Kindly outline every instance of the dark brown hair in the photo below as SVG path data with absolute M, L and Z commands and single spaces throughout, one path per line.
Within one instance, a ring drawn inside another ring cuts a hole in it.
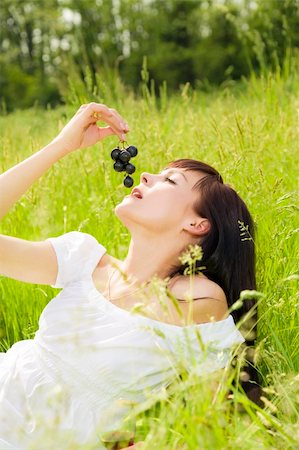
M 194 171 L 205 175 L 191 188 L 199 193 L 198 199 L 193 206 L 194 212 L 200 216 L 208 219 L 211 225 L 210 231 L 202 237 L 199 244 L 203 252 L 203 258 L 198 262 L 198 266 L 205 266 L 200 271 L 210 279 L 218 284 L 225 292 L 229 309 L 240 297 L 241 290 L 256 290 L 255 261 L 255 245 L 254 241 L 255 229 L 253 220 L 244 202 L 232 187 L 224 182 L 218 171 L 206 163 L 191 159 L 178 159 L 167 164 L 166 168 L 181 168 L 187 171 Z M 249 334 L 244 336 L 247 348 L 252 350 L 256 339 L 258 318 L 256 300 L 254 296 L 245 299 L 241 307 L 231 312 L 236 323 L 246 316 L 250 316 L 252 326 Z M 242 387 L 251 400 L 260 405 L 261 390 L 259 385 L 258 374 L 253 362 L 253 358 L 249 357 L 243 370 L 248 374 L 241 382 Z M 178 273 L 183 274 L 188 265 L 174 266 L 170 276 Z M 248 355 L 253 353 L 248 351 Z

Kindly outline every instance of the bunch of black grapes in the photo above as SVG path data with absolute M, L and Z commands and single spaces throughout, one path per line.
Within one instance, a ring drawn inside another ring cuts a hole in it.
M 118 147 L 112 150 L 111 154 L 111 158 L 115 161 L 113 167 L 116 172 L 120 172 L 124 171 L 128 174 L 133 174 L 135 171 L 135 166 L 129 162 L 131 158 L 136 156 L 138 152 L 137 147 L 130 145 L 129 147 L 122 149 Z M 134 183 L 133 178 L 129 175 L 125 175 L 123 182 L 124 186 L 130 188 Z

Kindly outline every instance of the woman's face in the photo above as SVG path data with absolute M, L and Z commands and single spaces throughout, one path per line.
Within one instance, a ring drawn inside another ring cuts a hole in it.
M 141 175 L 141 183 L 136 187 L 141 191 L 142 199 L 129 195 L 125 196 L 121 203 L 115 207 L 115 213 L 130 231 L 134 230 L 134 225 L 146 228 L 146 230 L 158 233 L 162 233 L 166 231 L 181 231 L 183 222 L 195 215 L 191 208 L 198 195 L 192 189 L 193 185 L 205 175 L 200 173 L 179 168 L 163 169 L 159 174 L 151 174 L 144 171 Z

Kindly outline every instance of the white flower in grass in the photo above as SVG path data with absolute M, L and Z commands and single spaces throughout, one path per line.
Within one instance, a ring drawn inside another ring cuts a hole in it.
M 196 244 L 192 245 L 191 243 L 179 258 L 180 262 L 184 265 L 188 264 L 188 266 L 184 271 L 184 275 L 189 275 L 195 272 L 200 272 L 201 268 L 202 269 L 206 267 L 196 267 L 196 262 L 201 261 L 203 256 L 202 246 Z

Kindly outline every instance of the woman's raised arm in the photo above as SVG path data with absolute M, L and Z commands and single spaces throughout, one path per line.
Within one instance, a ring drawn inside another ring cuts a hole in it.
M 105 105 L 96 103 L 91 103 L 86 105 L 82 105 L 71 119 L 54 140 L 36 153 L 0 175 L 0 219 L 4 216 L 36 180 L 40 178 L 54 163 L 69 153 L 95 144 L 110 135 L 117 134 L 121 140 L 125 140 L 125 133 L 128 132 L 128 126 L 119 114 L 113 109 L 109 108 Z M 109 125 L 105 127 L 99 127 L 95 124 L 99 120 L 106 122 Z
M 4 216 L 37 179 L 49 169 L 52 165 L 66 154 L 65 150 L 59 143 L 52 142 L 39 151 L 15 166 L 0 175 L 0 219 Z

